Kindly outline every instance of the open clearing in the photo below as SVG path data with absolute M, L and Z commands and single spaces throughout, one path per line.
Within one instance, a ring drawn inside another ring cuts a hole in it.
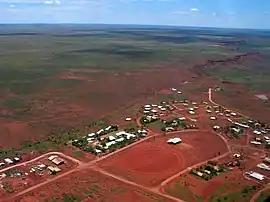
M 103 202 L 125 202 L 129 201 L 140 202 L 170 202 L 170 200 L 161 197 L 133 187 L 125 184 L 109 177 L 104 176 L 97 172 L 89 169 L 74 173 L 71 175 L 60 179 L 47 185 L 37 189 L 22 196 L 19 196 L 13 200 L 22 202 L 37 201 L 64 201 L 64 199 L 71 198 L 75 199 L 76 201 Z
M 219 155 L 227 151 L 226 145 L 220 137 L 210 132 L 180 132 L 175 134 L 157 137 L 155 137 L 146 141 L 110 158 L 100 162 L 99 165 L 108 171 L 132 181 L 148 186 L 156 186 L 167 178 L 180 171 L 188 167 Z M 172 137 L 179 137 L 182 139 L 182 143 L 178 145 L 168 145 L 166 141 Z

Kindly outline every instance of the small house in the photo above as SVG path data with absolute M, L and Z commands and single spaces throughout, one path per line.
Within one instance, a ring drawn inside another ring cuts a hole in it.
M 55 166 L 48 166 L 48 170 L 52 173 L 50 174 L 55 174 L 61 171 L 61 169 Z
M 9 158 L 5 158 L 4 161 L 8 164 L 13 164 L 14 162 Z
M 49 156 L 48 159 L 50 161 L 51 161 L 59 156 L 55 155 L 51 155 L 53 156 Z

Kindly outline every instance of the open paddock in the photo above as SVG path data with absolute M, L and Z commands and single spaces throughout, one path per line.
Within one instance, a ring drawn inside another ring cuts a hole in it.
M 133 201 L 140 202 L 153 202 L 160 201 L 173 202 L 170 200 L 162 197 L 145 191 L 123 183 L 109 177 L 103 175 L 95 171 L 88 169 L 84 169 L 86 170 L 79 171 L 50 183 L 49 184 L 23 194 L 23 195 L 16 197 L 14 200 L 22 202 L 37 201 L 76 201 L 99 202 L 110 202 L 114 201 L 121 202 Z M 76 199 L 74 200 L 67 200 L 69 199 Z
M 188 167 L 200 162 L 210 159 L 226 152 L 227 148 L 225 144 L 221 138 L 215 134 L 208 132 L 193 131 L 187 132 L 181 132 L 154 137 L 131 148 L 113 156 L 109 159 L 104 160 L 99 162 L 99 166 L 110 172 L 146 186 L 156 186 L 169 177 Z M 175 145 L 171 145 L 167 144 L 167 140 L 173 137 L 179 137 L 182 139 L 182 143 Z

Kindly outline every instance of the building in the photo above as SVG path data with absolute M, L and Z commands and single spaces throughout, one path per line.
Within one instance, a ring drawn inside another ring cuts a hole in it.
M 259 173 L 252 171 L 245 173 L 249 175 L 249 176 L 261 181 L 264 180 L 265 176 Z
M 183 121 L 187 119 L 184 117 L 181 117 L 177 118 L 181 121 Z
M 52 162 L 56 165 L 60 165 L 65 163 L 64 159 L 60 158 L 61 157 L 57 157 L 53 159 Z
M 270 166 L 267 165 L 263 163 L 259 163 L 261 164 L 257 164 L 257 167 L 264 170 L 270 171 Z
M 257 145 L 261 145 L 263 143 L 255 141 L 250 141 L 251 144 Z
M 204 176 L 202 175 L 204 174 L 198 171 L 196 174 L 200 177 Z
M 108 136 L 109 141 L 112 141 L 116 139 L 114 136 Z
M 267 157 L 263 159 L 263 162 L 268 163 L 270 163 L 270 157 Z
M 212 116 L 211 118 L 210 116 L 210 120 L 216 120 L 217 118 Z
M 48 166 L 48 170 L 52 173 L 50 174 L 55 174 L 61 171 L 61 169 L 55 166 Z
M 170 144 L 177 144 L 181 143 L 182 139 L 181 141 L 181 138 L 172 138 L 168 140 L 167 143 Z
M 252 132 L 257 135 L 261 135 L 263 133 L 259 132 L 261 131 L 255 130 Z
M 240 158 L 241 156 L 241 155 L 237 153 L 233 155 L 235 158 Z
M 49 156 L 48 159 L 50 161 L 51 161 L 59 156 L 55 155 L 51 155 L 53 156 Z
M 165 130 L 167 132 L 171 132 L 175 130 L 173 127 L 166 127 Z
M 20 158 L 19 157 L 15 157 L 14 160 L 15 162 L 19 162 L 20 160 Z
M 8 164 L 13 164 L 14 162 L 9 158 L 5 158 L 4 161 Z
M 193 111 L 189 111 L 189 114 L 194 115 L 196 113 Z
M 234 122 L 235 125 L 245 128 L 250 128 L 248 127 L 250 126 L 246 125 L 236 122 Z
M 211 174 L 211 171 L 207 170 L 204 170 L 205 173 L 209 175 Z

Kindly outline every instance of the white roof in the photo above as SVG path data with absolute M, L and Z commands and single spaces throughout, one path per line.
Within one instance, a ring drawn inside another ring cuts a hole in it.
M 125 140 L 122 136 L 121 138 L 116 139 L 115 141 L 117 142 L 121 142 Z
M 105 130 L 109 130 L 113 127 L 111 126 L 107 126 L 109 127 L 105 128 Z
M 150 105 L 153 107 L 157 107 L 157 105 L 155 104 Z
M 250 126 L 246 125 L 236 122 L 234 122 L 234 124 L 245 128 L 250 128 L 248 127 Z
M 232 116 L 236 116 L 237 114 L 233 112 L 231 114 Z
M 147 110 L 146 110 L 142 112 L 146 114 L 149 113 L 151 112 Z
M 129 121 L 133 120 L 129 117 L 128 117 L 124 120 Z
M 193 111 L 195 109 L 193 108 L 189 108 L 190 111 Z
M 181 138 L 179 138 L 175 137 L 177 138 L 172 138 L 167 141 L 167 143 L 171 143 L 176 144 L 181 142 L 182 141 Z
M 195 112 L 193 111 L 189 111 L 190 114 L 195 114 Z
M 48 157 L 48 160 L 52 161 L 53 159 L 59 157 L 56 155 L 52 155 Z
M 172 91 L 176 91 L 178 89 L 174 88 L 171 88 Z
M 157 111 L 158 110 L 153 110 L 155 109 L 151 110 L 151 112 L 156 113 Z
M 179 94 L 182 94 L 182 92 L 180 91 L 176 92 Z
M 95 133 L 92 133 L 88 134 L 88 137 L 92 137 L 96 135 Z
M 101 129 L 96 133 L 98 134 L 102 133 L 104 130 L 105 129 Z
M 216 117 L 210 117 L 211 120 L 216 120 Z
M 147 111 L 151 110 L 151 108 L 149 107 L 145 107 L 147 108 L 143 108 Z
M 257 167 L 262 169 L 270 171 L 270 166 L 267 165 L 263 163 L 259 163 L 261 164 L 257 164 Z
M 260 145 L 263 143 L 256 141 L 250 141 L 251 144 Z
M 259 135 L 261 134 L 261 132 L 257 130 L 254 130 L 253 133 Z
M 166 111 L 166 108 L 162 108 L 164 107 L 160 108 L 161 111 Z
M 186 120 L 186 118 L 184 117 L 179 117 L 179 120 Z
M 5 158 L 4 160 L 5 162 L 11 164 L 9 163 L 13 163 L 13 161 L 9 158 Z
M 263 180 L 265 176 L 261 174 L 256 172 L 251 171 L 247 173 L 249 174 L 248 175 L 259 180 Z
M 117 143 L 114 141 L 110 141 L 112 142 L 107 142 L 106 145 L 106 147 L 111 147 L 109 146 L 113 145 Z
M 95 149 L 95 152 L 98 153 L 102 153 L 102 151 L 98 149 Z
M 111 142 L 112 141 L 116 139 L 114 136 L 108 136 L 108 138 Z
M 152 106 L 150 104 L 146 104 L 145 106 L 144 104 L 144 108 L 150 108 Z

